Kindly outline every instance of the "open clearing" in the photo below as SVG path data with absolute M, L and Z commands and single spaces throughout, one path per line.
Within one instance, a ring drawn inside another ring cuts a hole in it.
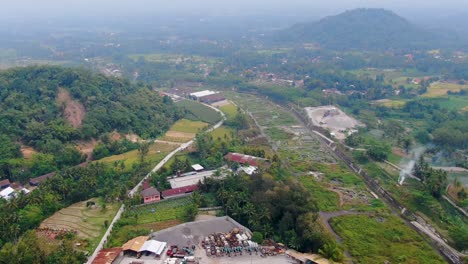
M 78 101 L 72 99 L 69 92 L 63 88 L 59 88 L 57 98 L 57 103 L 61 106 L 63 106 L 63 114 L 73 128 L 78 128 L 82 126 L 81 125 L 86 113 L 84 106 Z
M 208 126 L 209 124 L 199 121 L 193 121 L 186 119 L 182 119 L 174 123 L 170 129 L 170 131 L 184 132 L 187 133 L 196 133 L 202 130 Z
M 345 139 L 347 135 L 346 132 L 347 131 L 354 129 L 359 126 L 363 126 L 363 124 L 355 119 L 349 116 L 337 107 L 333 106 L 322 106 L 320 107 L 309 107 L 305 108 L 310 119 L 314 125 L 328 129 L 331 131 L 332 135 L 334 134 L 336 138 L 341 139 Z
M 391 215 L 374 216 L 374 217 L 363 215 L 348 215 L 336 217 L 331 219 L 331 224 L 336 233 L 343 239 L 343 243 L 345 247 L 350 253 L 355 263 L 423 263 L 427 264 L 434 263 L 445 263 L 443 259 L 413 230 L 407 227 L 398 217 Z
M 176 103 L 177 106 L 184 109 L 187 112 L 185 117 L 188 119 L 196 121 L 202 121 L 210 124 L 214 124 L 221 120 L 221 116 L 218 112 L 213 109 L 198 102 L 191 100 L 183 100 Z
M 23 145 L 22 144 L 20 150 L 22 154 L 25 159 L 31 159 L 34 154 L 39 153 L 31 147 Z
M 224 105 L 219 107 L 220 110 L 229 118 L 230 118 L 234 117 L 237 113 L 237 106 L 231 103 Z
M 76 231 L 78 239 L 88 240 L 91 247 L 95 247 L 106 229 L 104 223 L 106 220 L 110 223 L 117 212 L 119 208 L 119 204 L 106 204 L 106 209 L 104 209 L 98 205 L 97 199 L 91 199 L 88 201 L 93 201 L 97 204 L 94 206 L 86 207 L 87 201 L 76 203 L 55 213 L 55 214 L 45 220 L 41 223 L 40 228 L 46 229 Z
M 427 97 L 433 97 L 446 96 L 449 91 L 454 92 L 458 92 L 462 90 L 468 89 L 468 85 L 463 85 L 451 83 L 445 83 L 437 82 L 430 85 L 427 92 L 422 96 Z
M 149 164 L 155 165 L 159 162 L 169 153 L 178 147 L 177 145 L 169 143 L 155 142 L 150 145 L 149 151 L 145 159 L 147 161 L 151 163 Z M 118 155 L 107 157 L 98 161 L 100 162 L 109 163 L 113 163 L 117 161 L 124 161 L 125 167 L 127 168 L 131 168 L 132 164 L 139 160 L 138 150 L 135 150 Z

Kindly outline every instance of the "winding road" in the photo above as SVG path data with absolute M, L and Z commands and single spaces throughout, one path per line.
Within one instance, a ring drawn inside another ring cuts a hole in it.
M 170 153 L 149 172 L 132 190 L 130 190 L 128 194 L 129 198 L 132 198 L 142 185 L 144 181 L 148 179 L 152 174 L 157 171 L 161 168 L 176 154 L 180 151 L 187 149 L 190 145 L 194 143 L 195 139 L 194 139 L 182 144 L 176 149 Z M 114 225 L 120 218 L 125 209 L 124 205 L 122 205 L 118 212 L 109 226 L 106 232 L 102 238 L 100 242 L 93 253 L 88 259 L 87 264 L 91 264 L 98 254 L 101 249 L 103 249 L 104 245 L 107 241 L 107 239 L 111 232 Z M 217 112 L 222 116 L 221 120 L 205 132 L 210 132 L 218 128 L 223 124 L 226 119 L 226 117 L 224 113 L 218 109 L 208 104 L 199 103 L 211 108 Z

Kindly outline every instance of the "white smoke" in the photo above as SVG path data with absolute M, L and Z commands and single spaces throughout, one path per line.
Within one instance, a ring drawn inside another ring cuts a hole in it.
M 399 175 L 398 182 L 399 185 L 403 185 L 404 182 L 407 176 L 408 177 L 412 175 L 412 173 L 413 169 L 417 161 L 422 156 L 425 151 L 426 147 L 415 147 L 417 148 L 413 148 L 410 152 L 410 159 L 408 162 L 407 159 L 401 161 L 400 164 L 400 168 L 402 168 Z

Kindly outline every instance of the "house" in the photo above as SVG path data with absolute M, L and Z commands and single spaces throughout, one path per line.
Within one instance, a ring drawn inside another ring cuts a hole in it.
M 162 196 L 164 199 L 180 197 L 180 196 L 184 196 L 198 190 L 198 185 L 191 185 L 189 186 L 181 187 L 168 190 L 162 192 Z
M 0 197 L 7 200 L 11 199 L 15 194 L 15 190 L 13 188 L 9 187 L 6 188 L 0 192 Z
M 204 166 L 203 168 L 200 164 L 195 164 L 191 166 L 195 171 L 200 172 L 204 170 Z
M 121 248 L 106 248 L 108 249 L 103 249 L 101 250 L 93 261 L 92 264 L 112 264 L 119 263 L 119 258 L 123 255 L 122 253 L 123 249 Z
M 229 152 L 224 158 L 229 161 L 241 164 L 249 164 L 247 165 L 258 167 L 258 165 L 262 162 L 264 162 L 268 160 L 266 159 L 257 157 L 243 154 L 239 153 L 235 153 Z
M 144 204 L 149 203 L 160 201 L 161 197 L 160 193 L 156 188 L 152 187 L 142 191 L 142 196 L 144 200 Z
M 10 181 L 7 179 L 3 179 L 5 180 L 1 180 L 0 183 L 0 189 L 4 189 L 10 186 Z

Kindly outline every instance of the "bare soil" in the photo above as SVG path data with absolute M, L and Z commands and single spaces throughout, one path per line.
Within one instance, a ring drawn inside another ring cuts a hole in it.
M 92 153 L 94 149 L 98 143 L 95 139 L 93 139 L 89 141 L 81 141 L 77 142 L 77 149 L 85 155 L 87 156 L 87 160 L 90 160 L 92 157 Z
M 69 92 L 63 88 L 59 88 L 59 92 L 57 98 L 57 103 L 63 107 L 63 115 L 71 125 L 75 128 L 81 127 L 84 118 L 86 114 L 85 108 L 81 103 L 77 101 L 72 99 Z
M 31 159 L 33 155 L 37 153 L 37 151 L 36 151 L 31 147 L 23 145 L 21 145 L 21 149 L 20 149 L 24 158 L 27 159 Z

